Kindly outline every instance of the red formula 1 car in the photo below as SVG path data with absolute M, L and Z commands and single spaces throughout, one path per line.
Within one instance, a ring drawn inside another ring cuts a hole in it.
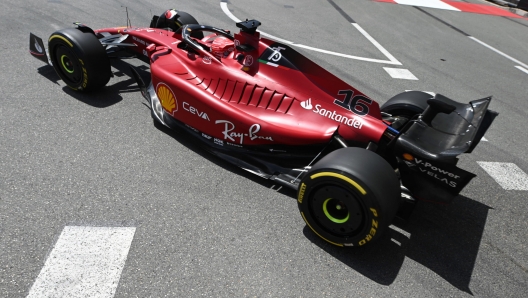
M 169 9 L 160 16 L 154 16 L 150 26 L 145 28 L 117 27 L 94 30 L 77 22 L 75 28 L 59 30 L 48 39 L 48 53 L 40 38 L 30 34 L 30 54 L 53 66 L 60 77 L 69 87 L 79 91 L 88 91 L 103 87 L 112 77 L 110 59 L 136 57 L 150 64 L 151 82 L 147 86 L 135 70 L 131 69 L 144 97 L 150 102 L 153 119 L 165 126 L 186 131 L 214 154 L 250 172 L 297 190 L 298 208 L 308 227 L 322 239 L 339 246 L 362 246 L 373 242 L 385 231 L 399 210 L 402 217 L 417 198 L 435 202 L 450 203 L 475 175 L 457 167 L 458 155 L 472 151 L 498 113 L 487 110 L 491 97 L 463 104 L 438 94 L 434 96 L 421 92 L 405 92 L 390 99 L 382 106 L 286 45 L 260 37 L 257 28 L 261 22 L 252 20 L 236 23 L 240 31 L 233 35 L 228 31 L 214 27 L 201 25 L 188 13 Z

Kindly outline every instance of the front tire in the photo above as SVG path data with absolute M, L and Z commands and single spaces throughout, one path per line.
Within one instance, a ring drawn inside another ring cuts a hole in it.
M 301 215 L 309 228 L 318 236 L 329 243 L 339 246 L 361 246 L 372 243 L 382 235 L 388 228 L 398 209 L 400 201 L 400 183 L 392 167 L 381 157 L 375 153 L 361 148 L 343 148 L 332 152 L 323 158 L 308 171 L 301 181 L 298 192 L 298 205 Z
M 89 91 L 99 89 L 107 84 L 111 76 L 111 70 L 110 61 L 105 50 L 95 35 L 89 32 L 85 33 L 75 28 L 69 28 L 54 32 L 50 37 L 48 42 L 49 44 L 50 57 L 53 63 L 53 66 L 60 78 L 71 88 L 78 91 Z

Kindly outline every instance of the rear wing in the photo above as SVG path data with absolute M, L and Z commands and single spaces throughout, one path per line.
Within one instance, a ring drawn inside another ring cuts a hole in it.
M 417 120 L 411 122 L 403 129 L 401 134 L 395 139 L 393 144 L 402 177 L 402 182 L 416 197 L 438 202 L 448 203 L 468 184 L 475 175 L 457 167 L 458 156 L 463 153 L 471 153 L 499 113 L 487 109 L 492 98 L 488 97 L 465 104 L 457 102 L 439 94 L 432 99 L 428 101 L 429 106 Z

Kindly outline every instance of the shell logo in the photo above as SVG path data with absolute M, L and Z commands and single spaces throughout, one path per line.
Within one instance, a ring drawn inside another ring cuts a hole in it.
M 160 101 L 163 108 L 172 115 L 178 110 L 178 107 L 176 98 L 169 86 L 163 83 L 159 83 L 157 86 L 156 91 L 158 97 Z

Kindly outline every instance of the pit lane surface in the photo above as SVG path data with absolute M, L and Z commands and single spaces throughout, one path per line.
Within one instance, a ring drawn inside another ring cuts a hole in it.
M 70 91 L 51 69 L 27 54 L 29 31 L 45 39 L 54 31 L 80 21 L 94 28 L 124 25 L 126 18 L 123 6 L 127 6 L 133 27 L 149 25 L 151 15 L 173 7 L 193 14 L 201 23 L 236 31 L 235 25 L 222 10 L 219 1 L 144 1 L 140 3 L 129 1 L 6 1 L 0 2 L 1 49 L 0 168 L 0 297 L 22 297 L 43 294 L 31 288 L 42 278 L 47 258 L 63 248 L 64 236 L 71 226 L 121 228 L 135 228 L 124 263 L 115 265 L 121 272 L 104 297 L 187 297 L 304 296 L 435 297 L 439 296 L 522 297 L 528 290 L 527 190 L 506 190 L 479 164 L 493 162 L 514 164 L 521 170 L 520 187 L 527 169 L 525 124 L 527 115 L 528 74 L 515 67 L 520 65 L 471 39 L 469 35 L 528 65 L 527 20 L 365 1 L 280 1 L 233 0 L 226 3 L 230 12 L 239 18 L 260 19 L 262 31 L 299 44 L 360 57 L 384 60 L 388 58 L 350 23 L 355 21 L 403 65 L 398 66 L 346 58 L 298 47 L 299 51 L 381 103 L 404 90 L 433 91 L 464 102 L 493 94 L 491 108 L 501 113 L 474 153 L 461 157 L 460 166 L 478 175 L 451 206 L 419 204 L 408 223 L 400 223 L 375 246 L 354 250 L 338 249 L 315 237 L 299 216 L 293 192 L 278 189 L 270 182 L 254 177 L 202 151 L 181 135 L 166 133 L 153 126 L 149 111 L 124 63 L 114 63 L 114 77 L 103 91 L 85 95 Z M 393 79 L 382 67 L 408 69 L 418 80 Z M 97 287 L 79 288 L 78 295 L 97 292 Z M 71 281 L 48 286 L 59 290 L 76 281 Z M 105 274 L 103 268 L 90 273 Z

